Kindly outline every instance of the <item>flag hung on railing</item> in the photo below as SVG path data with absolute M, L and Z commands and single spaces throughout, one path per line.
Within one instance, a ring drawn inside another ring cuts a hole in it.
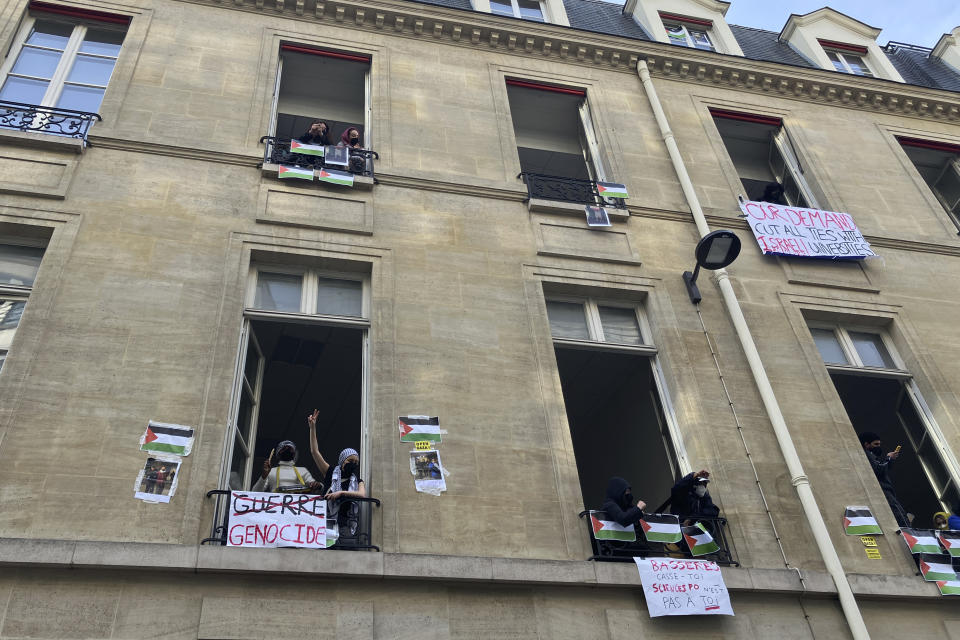
M 702 523 L 697 522 L 694 526 L 684 527 L 682 529 L 683 536 L 689 548 L 692 555 L 697 556 L 710 554 L 719 551 L 719 546 L 711 535 L 706 529 Z
M 643 530 L 645 538 L 650 542 L 673 543 L 679 542 L 682 538 L 681 529 L 678 516 L 666 514 L 645 514 L 640 521 L 640 525 Z
M 281 179 L 298 179 L 313 180 L 313 170 L 294 166 L 280 165 L 278 169 L 278 177 Z
M 943 531 L 937 531 L 936 534 L 941 546 L 950 556 L 955 557 L 960 556 L 960 531 L 950 530 L 945 530 Z
M 925 553 L 938 554 L 942 553 L 941 547 L 933 530 L 929 530 L 905 528 L 900 528 L 901 534 L 910 551 L 914 554 Z
M 315 145 L 302 143 L 296 140 L 292 140 L 290 144 L 290 151 L 296 153 L 307 155 L 324 157 L 324 145 Z
M 636 541 L 636 533 L 633 525 L 623 526 L 613 521 L 600 519 L 592 512 L 590 516 L 594 534 L 594 538 L 598 540 L 616 540 L 628 542 L 632 542 Z
M 941 581 L 945 581 L 949 582 L 958 580 L 956 573 L 953 568 L 950 556 L 943 554 L 931 554 L 923 553 L 919 555 L 919 567 L 925 580 L 934 582 Z

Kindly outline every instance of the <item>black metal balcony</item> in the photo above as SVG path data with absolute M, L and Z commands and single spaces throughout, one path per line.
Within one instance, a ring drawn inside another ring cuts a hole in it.
M 675 544 L 671 544 L 647 541 L 642 531 L 637 526 L 636 541 L 630 542 L 595 538 L 589 513 L 603 514 L 603 511 L 593 510 L 584 510 L 578 516 L 585 521 L 589 532 L 593 553 L 589 560 L 631 562 L 634 557 L 661 557 L 694 558 L 684 541 Z M 709 560 L 725 566 L 739 566 L 727 530 L 727 519 L 720 517 L 705 517 L 695 519 L 704 525 L 719 547 L 718 551 L 712 554 L 697 556 L 696 559 Z
M 517 176 L 522 178 L 527 186 L 528 194 L 528 199 L 540 199 L 574 203 L 608 208 L 627 209 L 625 200 L 620 198 L 606 198 L 600 195 L 596 181 L 545 175 L 541 174 L 523 172 Z
M 88 132 L 93 122 L 103 120 L 99 114 L 68 109 L 49 107 L 6 101 L 0 101 L 0 129 L 11 129 L 26 132 L 32 132 L 82 139 L 86 146 Z
M 325 163 L 325 157 L 291 152 L 290 147 L 291 140 L 269 136 L 263 136 L 259 141 L 265 144 L 263 164 L 272 164 L 303 167 L 316 170 L 323 168 L 345 171 L 374 179 L 374 160 L 379 159 L 379 155 L 374 150 L 349 148 L 350 161 L 346 167 L 338 164 Z
M 352 535 L 345 533 L 342 527 L 335 545 L 330 548 L 342 550 L 380 550 L 378 546 L 371 544 L 371 512 L 372 506 L 380 507 L 380 499 L 367 497 L 344 499 L 343 503 L 354 502 L 359 504 L 358 525 L 356 532 Z M 215 489 L 207 492 L 206 497 L 210 498 L 216 496 L 214 515 L 214 521 L 211 532 L 212 536 L 202 540 L 200 544 L 210 544 L 226 546 L 229 526 L 229 516 L 230 490 L 222 489 Z M 222 496 L 228 496 L 225 501 Z

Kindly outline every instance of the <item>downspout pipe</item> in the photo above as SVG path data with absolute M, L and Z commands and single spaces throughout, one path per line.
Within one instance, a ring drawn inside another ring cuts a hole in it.
M 776 437 L 806 518 L 824 563 L 835 584 L 843 612 L 854 640 L 869 640 L 870 636 L 836 550 L 833 544 L 808 479 L 803 468 L 784 418 L 726 269 L 714 271 L 725 304 Z M 657 122 L 699 233 L 703 236 L 710 232 L 704 213 L 655 89 L 645 59 L 637 62 L 637 70 Z

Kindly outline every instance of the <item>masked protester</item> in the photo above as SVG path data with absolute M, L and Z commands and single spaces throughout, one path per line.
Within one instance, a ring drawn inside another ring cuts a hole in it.
M 642 515 L 642 510 L 647 504 L 643 501 L 638 501 L 635 506 L 631 487 L 627 481 L 620 477 L 611 477 L 608 482 L 605 500 L 602 507 L 608 518 L 623 526 L 629 526 L 640 520 Z
M 279 443 L 275 449 L 275 455 L 277 459 L 276 467 L 272 466 L 272 456 L 267 458 L 264 463 L 262 476 L 255 484 L 252 490 L 257 491 L 287 493 L 321 492 L 323 487 L 322 483 L 315 480 L 309 471 L 304 467 L 296 467 L 297 455 L 297 449 L 294 442 L 286 440 Z
M 349 499 L 366 497 L 364 481 L 360 478 L 359 455 L 355 449 L 347 448 L 341 451 L 336 465 L 329 464 L 321 454 L 317 443 L 316 424 L 320 410 L 316 410 L 307 417 L 312 458 L 325 478 L 324 483 L 328 490 L 326 495 L 327 503 L 327 545 L 331 546 L 340 535 L 355 537 L 359 524 L 359 503 Z
M 890 468 L 900 455 L 900 451 L 893 451 L 884 455 L 881 447 L 882 441 L 876 433 L 867 431 L 860 434 L 859 439 L 876 477 L 899 526 L 904 527 L 910 527 L 911 518 L 899 501 L 896 495 L 894 485 L 889 473 Z
M 960 516 L 955 515 L 944 511 L 934 513 L 933 519 L 935 528 L 941 530 L 960 530 Z
M 354 127 L 350 127 L 343 132 L 338 146 L 343 146 L 353 148 L 362 148 L 362 140 L 358 129 Z
M 714 504 L 707 488 L 710 473 L 704 469 L 687 475 L 678 480 L 671 490 L 671 513 L 678 515 L 686 527 L 699 520 L 719 517 L 719 508 Z

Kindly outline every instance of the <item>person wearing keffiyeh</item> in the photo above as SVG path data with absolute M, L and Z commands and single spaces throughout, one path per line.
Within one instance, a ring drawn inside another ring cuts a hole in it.
M 324 476 L 324 484 L 327 488 L 327 516 L 328 546 L 330 539 L 337 537 L 342 529 L 345 535 L 354 536 L 357 532 L 359 512 L 359 504 L 349 499 L 366 497 L 364 481 L 360 478 L 359 455 L 357 451 L 351 448 L 342 449 L 336 465 L 331 465 L 324 459 L 319 450 L 316 433 L 316 422 L 320 410 L 316 410 L 307 417 L 311 452 L 319 470 Z

